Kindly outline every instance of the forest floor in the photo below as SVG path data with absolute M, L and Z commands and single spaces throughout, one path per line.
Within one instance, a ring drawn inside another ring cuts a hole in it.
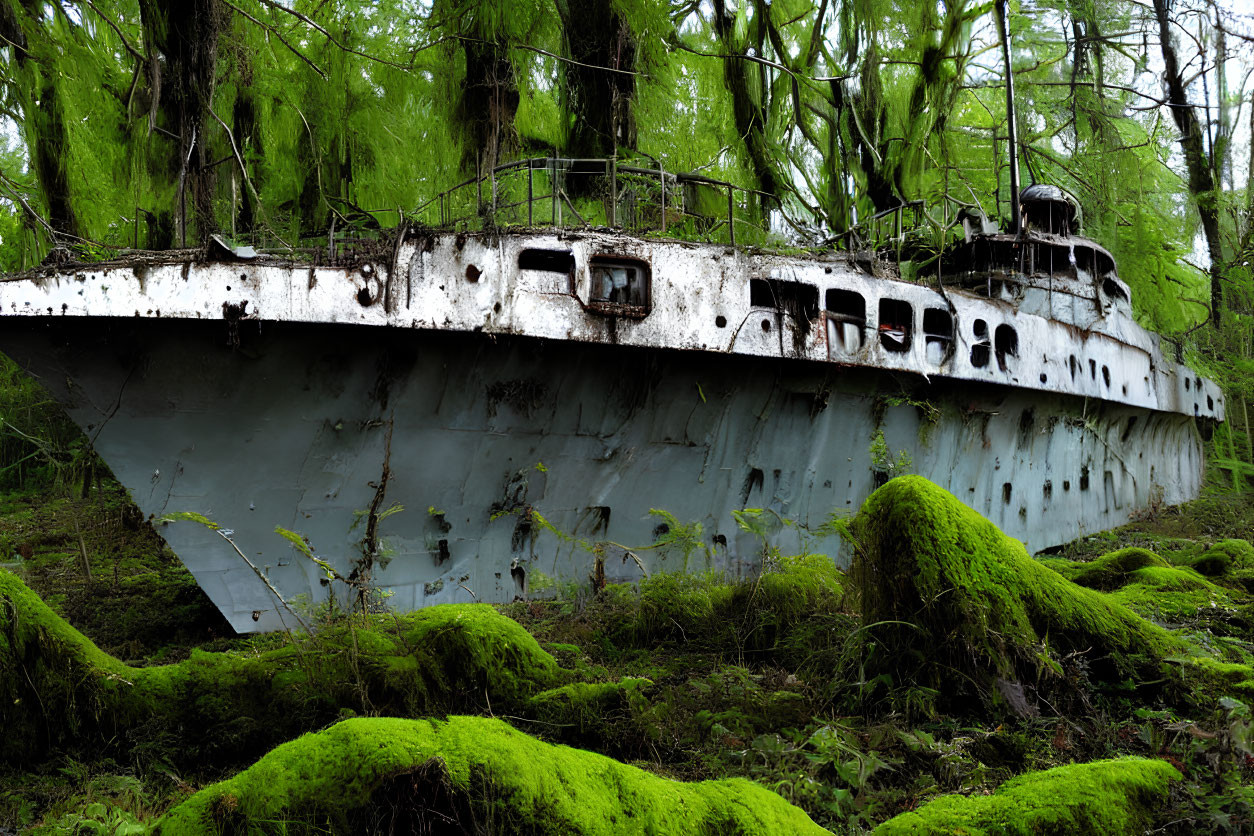
M 958 696 L 867 661 L 871 652 L 855 596 L 836 594 L 855 586 L 838 572 L 834 587 L 806 575 L 800 604 L 757 579 L 731 585 L 711 577 L 654 579 L 646 588 L 567 589 L 560 598 L 502 605 L 498 610 L 519 623 L 566 669 L 595 684 L 642 680 L 640 697 L 582 713 L 576 722 L 550 723 L 536 713 L 508 718 L 515 727 L 532 735 L 597 751 L 661 776 L 688 781 L 741 776 L 774 791 L 834 833 L 863 832 L 943 794 L 987 795 L 1014 776 L 1063 765 L 1132 755 L 1164 760 L 1182 773 L 1166 800 L 1149 812 L 1155 832 L 1250 831 L 1254 826 L 1251 715 L 1239 689 L 1207 700 L 1177 700 L 1163 685 L 1133 676 L 1098 678 L 1078 652 L 1057 655 L 1069 683 L 1065 702 L 1050 702 L 1060 691 L 1035 686 L 1036 704 L 1023 708 L 1012 690 L 990 698 L 978 688 Z M 135 667 L 178 662 L 208 650 L 255 656 L 296 641 L 282 634 L 237 637 L 117 484 L 104 480 L 83 499 L 45 491 L 0 495 L 0 567 L 14 572 L 55 611 L 107 653 Z M 41 757 L 0 766 L 0 833 L 140 833 L 199 789 L 238 772 L 244 762 L 184 758 L 155 746 L 132 749 L 113 743 L 52 745 Z M 1211 491 L 1198 501 L 1071 543 L 1043 562 L 1075 578 L 1077 567 L 1129 546 L 1151 550 L 1173 567 L 1194 567 L 1218 541 L 1252 538 L 1254 496 Z M 1238 572 L 1223 583 L 1214 573 L 1187 589 L 1125 596 L 1123 603 L 1138 614 L 1242 660 L 1254 649 L 1254 609 Z M 768 567 L 796 572 L 798 565 L 768 554 Z M 370 714 L 367 703 L 341 715 Z M 494 714 L 490 700 L 479 713 Z

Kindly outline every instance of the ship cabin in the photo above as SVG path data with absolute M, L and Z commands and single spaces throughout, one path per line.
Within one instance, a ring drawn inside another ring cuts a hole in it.
M 947 284 L 956 285 L 977 294 L 1015 304 L 1017 308 L 1083 327 L 1092 327 L 1095 321 L 1117 311 L 1131 315 L 1130 289 L 1118 276 L 1113 255 L 1094 241 L 1080 235 L 1082 214 L 1076 198 L 1055 185 L 1033 184 L 1020 193 L 1020 226 L 1016 232 L 1001 232 L 977 213 L 968 213 L 964 218 L 965 241 L 946 257 L 941 271 Z

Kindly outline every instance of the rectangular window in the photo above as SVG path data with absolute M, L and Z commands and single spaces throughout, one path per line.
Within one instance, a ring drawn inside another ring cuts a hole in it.
M 880 300 L 878 330 L 881 344 L 886 350 L 894 352 L 906 352 L 910 349 L 913 320 L 912 307 L 908 302 L 884 298 Z
M 923 314 L 923 331 L 925 338 L 925 351 L 928 360 L 936 365 L 940 365 L 948 359 L 951 353 L 954 327 L 953 317 L 948 310 L 940 308 L 926 308 Z
M 648 264 L 640 260 L 597 256 L 590 260 L 590 272 L 591 284 L 588 308 L 595 312 L 608 315 L 641 318 L 647 315 L 651 306 L 651 278 Z
M 758 308 L 769 308 L 790 314 L 796 319 L 807 322 L 818 317 L 819 295 L 817 287 L 806 283 L 773 279 L 750 279 L 750 306 Z
M 838 349 L 847 354 L 860 350 L 865 342 L 866 303 L 862 295 L 854 291 L 839 289 L 828 289 L 825 298 L 827 314 L 829 343 L 829 352 Z
M 569 251 L 530 248 L 522 250 L 519 254 L 518 261 L 519 269 L 535 270 L 565 274 L 573 273 L 575 266 L 575 259 L 573 253 Z

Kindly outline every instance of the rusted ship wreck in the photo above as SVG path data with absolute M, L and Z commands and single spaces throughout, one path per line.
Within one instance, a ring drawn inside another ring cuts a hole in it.
M 1163 352 L 1159 337 L 1137 325 L 1111 254 L 1077 234 L 1075 207 L 1058 189 L 1035 186 L 1023 192 L 1020 229 L 1004 234 L 973 220 L 964 245 L 926 282 L 903 282 L 871 257 L 842 253 L 796 256 L 583 229 L 407 233 L 372 257 L 321 265 L 226 250 L 45 270 L 0 281 L 0 346 L 62 402 L 147 515 L 193 510 L 221 523 L 264 580 L 216 532 L 191 524 L 168 524 L 161 532 L 238 631 L 277 628 L 281 613 L 273 591 L 318 602 L 329 594 L 324 570 L 295 551 L 275 526 L 298 532 L 345 577 L 365 572 L 399 609 L 452 601 L 504 601 L 527 593 L 540 576 L 583 581 L 595 569 L 613 581 L 659 570 L 749 572 L 764 555 L 760 534 L 739 527 L 731 512 L 758 507 L 787 549 L 836 510 L 854 509 L 909 453 L 910 469 L 938 482 L 1035 550 L 1120 524 L 1138 511 L 1195 497 L 1204 471 L 1199 426 L 1225 417 L 1221 390 Z M 651 508 L 701 525 L 700 547 L 639 549 L 666 537 L 668 523 Z M 809 540 L 835 557 L 839 543 Z

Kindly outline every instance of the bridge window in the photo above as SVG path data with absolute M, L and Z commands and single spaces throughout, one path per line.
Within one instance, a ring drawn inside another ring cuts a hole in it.
M 999 368 L 1003 371 L 1009 371 L 1008 359 L 1017 357 L 1018 349 L 1018 340 L 1017 333 L 1010 325 L 1002 324 L 996 328 L 994 340 L 994 346 Z
M 834 347 L 839 346 L 847 352 L 853 352 L 861 348 L 865 341 L 866 303 L 861 294 L 851 290 L 829 289 L 826 293 L 826 306 L 829 331 L 829 344 Z
M 596 257 L 590 260 L 591 287 L 588 308 L 595 312 L 610 315 L 640 318 L 648 314 L 651 304 L 650 270 L 647 263 L 639 260 L 604 257 Z
M 886 350 L 894 352 L 904 352 L 910 349 L 913 318 L 912 306 L 903 300 L 881 299 L 879 306 L 879 319 L 878 330 L 881 344 Z
M 575 259 L 572 252 L 564 250 L 534 249 L 524 249 L 519 253 L 518 264 L 519 269 L 535 270 L 565 274 L 572 274 L 575 269 Z
M 760 308 L 771 308 L 791 315 L 800 322 L 808 322 L 818 317 L 819 303 L 818 287 L 806 283 L 773 279 L 750 279 L 750 306 Z
M 970 353 L 971 365 L 976 368 L 986 367 L 990 358 L 990 343 L 987 323 L 982 319 L 976 319 L 973 324 L 973 334 L 975 341 L 972 345 Z
M 923 314 L 923 331 L 925 338 L 925 349 L 928 360 L 934 364 L 939 365 L 948 359 L 952 349 L 954 326 L 954 319 L 948 310 L 940 308 L 927 308 Z

